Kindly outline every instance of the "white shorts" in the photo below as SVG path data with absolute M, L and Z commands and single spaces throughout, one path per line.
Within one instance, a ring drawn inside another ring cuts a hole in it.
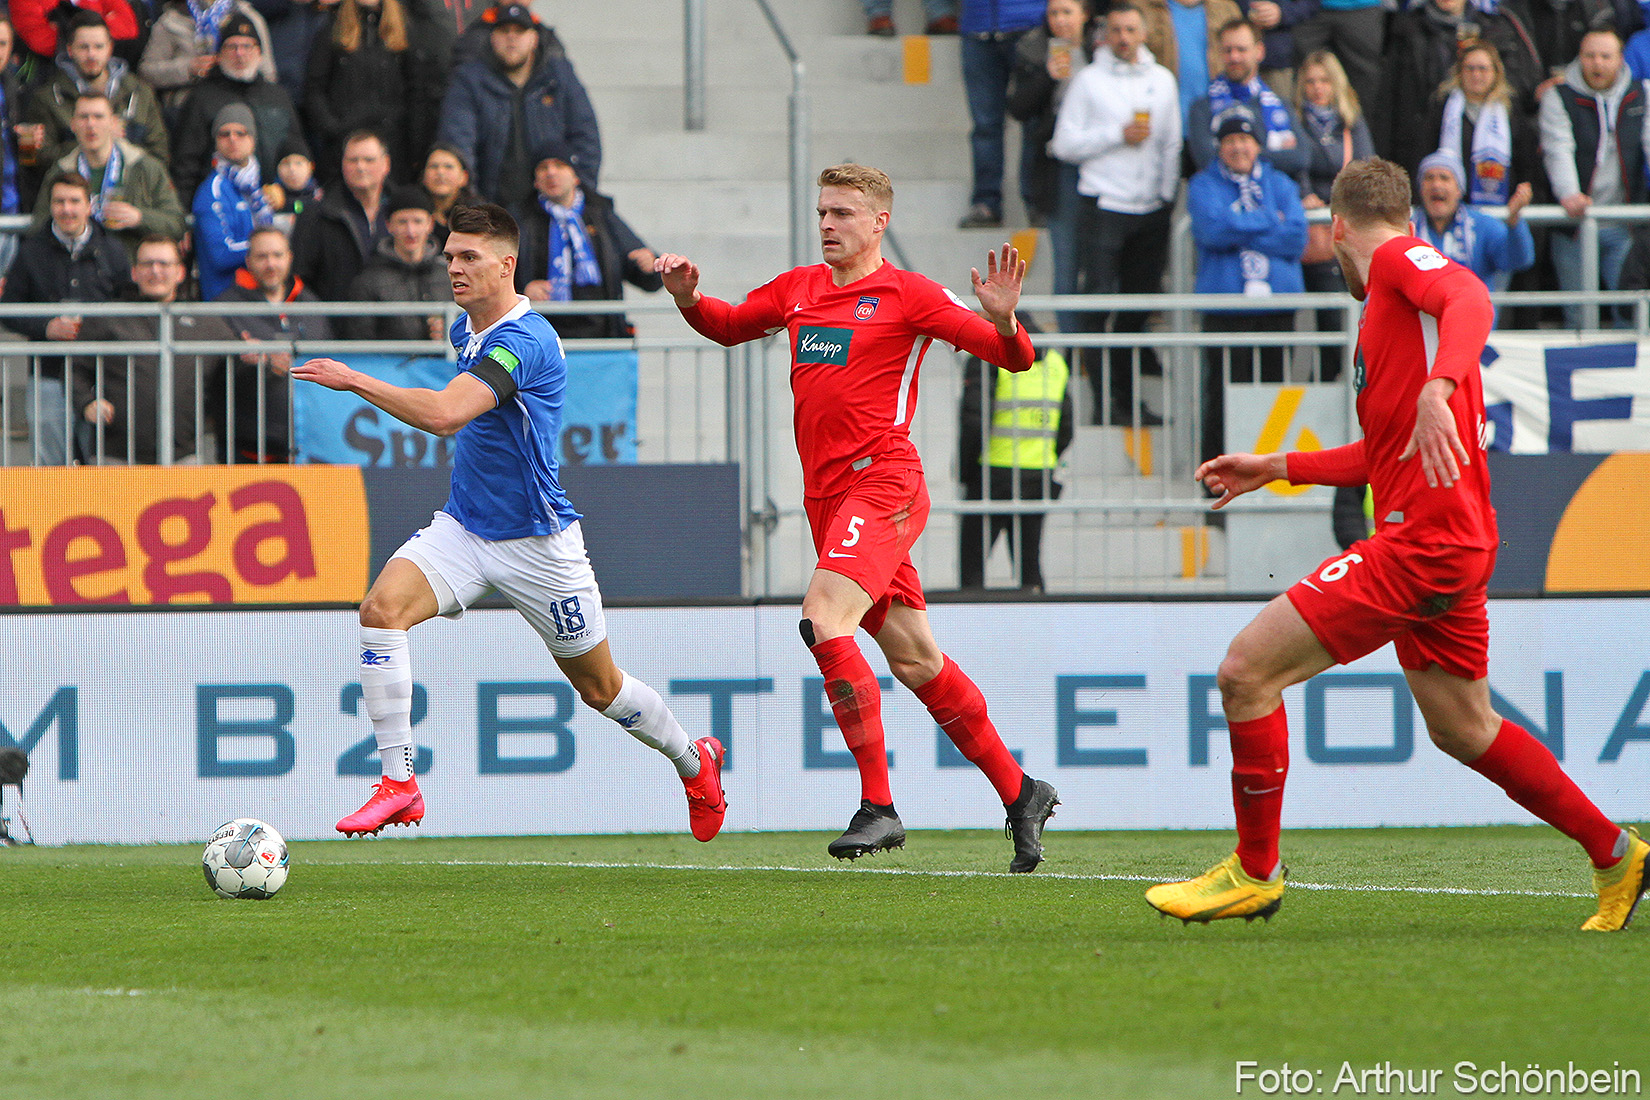
M 436 512 L 430 525 L 411 536 L 391 557 L 407 559 L 420 568 L 436 594 L 440 615 L 458 619 L 466 607 L 495 590 L 504 596 L 538 632 L 553 655 L 566 658 L 577 657 L 598 646 L 606 637 L 604 612 L 599 589 L 585 549 L 580 524 L 576 522 L 556 534 L 492 541 L 473 534 L 446 512 Z

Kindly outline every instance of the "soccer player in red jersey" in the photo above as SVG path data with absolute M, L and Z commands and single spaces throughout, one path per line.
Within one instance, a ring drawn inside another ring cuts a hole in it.
M 1354 374 L 1362 440 L 1327 451 L 1223 455 L 1202 464 L 1195 475 L 1219 497 L 1215 509 L 1274 480 L 1337 486 L 1371 484 L 1377 530 L 1273 600 L 1232 642 L 1217 674 L 1233 752 L 1232 786 L 1239 840 L 1236 853 L 1196 879 L 1154 886 L 1145 895 L 1153 908 L 1186 921 L 1272 915 L 1280 906 L 1285 882 L 1277 845 L 1288 757 L 1282 689 L 1392 643 L 1435 745 L 1501 787 L 1516 802 L 1581 844 L 1593 864 L 1599 907 L 1581 928 L 1612 932 L 1626 927 L 1644 889 L 1649 844 L 1608 820 L 1569 778 L 1543 743 L 1493 710 L 1487 679 L 1486 589 L 1499 544 L 1482 441 L 1484 413 L 1479 360 L 1492 324 L 1492 307 L 1482 281 L 1410 233 L 1410 184 L 1404 169 L 1382 159 L 1352 162 L 1335 181 L 1331 201 L 1333 244 L 1349 289 L 1364 304 Z
M 654 266 L 691 327 L 726 347 L 786 330 L 793 354 L 794 429 L 805 477 L 805 506 L 819 560 L 803 601 L 802 635 L 818 663 L 837 723 L 861 773 L 862 803 L 844 834 L 829 845 L 829 853 L 844 860 L 905 845 L 905 830 L 893 806 L 884 743 L 879 685 L 854 636 L 862 626 L 882 648 L 894 676 L 915 693 L 965 756 L 984 772 L 1004 802 L 1015 851 L 1010 871 L 1032 872 L 1042 859 L 1041 830 L 1059 800 L 1052 785 L 1025 775 L 994 728 L 979 688 L 938 646 L 930 629 L 923 590 L 908 553 L 927 521 L 930 505 L 919 456 L 909 437 L 920 363 L 936 338 L 1012 371 L 1028 369 L 1035 357 L 1029 338 L 1014 319 L 1026 265 L 1010 245 L 988 256 L 987 275 L 972 271 L 972 286 L 988 319 L 982 319 L 943 286 L 884 261 L 880 245 L 891 214 L 893 191 L 889 177 L 874 168 L 844 163 L 820 173 L 818 215 L 824 263 L 786 271 L 736 305 L 699 293 L 699 268 L 682 255 L 662 254 Z

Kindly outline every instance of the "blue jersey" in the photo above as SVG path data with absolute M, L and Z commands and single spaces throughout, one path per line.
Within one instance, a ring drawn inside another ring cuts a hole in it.
M 449 500 L 443 509 L 474 535 L 493 541 L 556 533 L 580 519 L 559 483 L 557 458 L 567 373 L 565 357 L 557 334 L 543 316 L 531 310 L 527 298 L 520 298 L 516 306 L 483 332 L 471 333 L 469 316 L 460 317 L 450 329 L 450 339 L 459 352 L 458 371 L 469 371 L 495 391 L 497 406 L 467 423 L 455 436 L 456 447 Z

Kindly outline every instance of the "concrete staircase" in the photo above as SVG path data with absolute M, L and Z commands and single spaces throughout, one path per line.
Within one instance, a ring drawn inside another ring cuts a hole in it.
M 613 195 L 622 214 L 655 249 L 681 252 L 701 263 L 707 292 L 737 298 L 788 265 L 788 101 L 791 83 L 790 67 L 759 9 L 751 0 L 708 0 L 706 130 L 683 131 L 682 6 L 674 0 L 606 0 L 599 4 L 538 4 L 541 17 L 554 24 L 594 102 L 605 139 L 602 189 Z M 986 250 L 1026 223 L 1016 201 L 1010 199 L 1008 230 L 958 232 L 954 225 L 966 208 L 969 188 L 968 121 L 956 37 L 925 38 L 909 48 L 928 53 L 928 83 L 906 83 L 906 41 L 865 36 L 863 14 L 855 0 L 774 0 L 773 7 L 805 64 L 811 117 L 810 158 L 814 169 L 852 159 L 888 170 L 897 185 L 893 230 L 910 265 L 966 292 L 969 267 L 981 265 Z M 923 20 L 917 0 L 899 0 L 895 19 L 901 27 L 919 29 Z M 1034 266 L 1032 293 L 1048 293 L 1047 260 Z M 1010 123 L 1010 164 L 1017 135 Z

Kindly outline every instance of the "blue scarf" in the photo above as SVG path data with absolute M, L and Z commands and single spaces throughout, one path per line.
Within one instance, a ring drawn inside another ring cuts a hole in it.
M 1507 105 L 1497 102 L 1487 102 L 1480 107 L 1474 126 L 1471 148 L 1466 157 L 1468 173 L 1468 190 L 1463 202 L 1484 205 L 1501 205 L 1507 202 L 1512 192 L 1511 171 L 1512 145 L 1510 115 Z M 1444 102 L 1439 148 L 1461 157 L 1466 103 L 1464 93 L 1457 88 Z
M 188 0 L 187 6 L 195 24 L 195 36 L 197 41 L 205 41 L 211 48 L 205 52 L 216 53 L 220 44 L 221 29 L 233 5 L 234 0 L 213 0 L 209 5 L 202 7 L 194 0 Z
M 274 224 L 274 212 L 262 188 L 260 167 L 256 156 L 251 157 L 245 167 L 237 169 L 233 164 L 215 155 L 213 159 L 213 169 L 223 175 L 239 195 L 248 205 L 255 228 L 263 228 Z
M 103 170 L 102 183 L 98 194 L 92 198 L 91 213 L 94 218 L 101 219 L 104 204 L 112 192 L 119 188 L 123 175 L 124 165 L 123 156 L 117 139 L 111 147 L 109 158 Z M 84 152 L 77 154 L 76 168 L 79 174 L 88 181 L 95 177 Z
M 1220 175 L 1238 188 L 1238 200 L 1232 205 L 1242 212 L 1256 212 L 1264 209 L 1264 193 L 1260 178 L 1262 164 L 1258 159 L 1250 173 L 1239 175 L 1230 170 L 1223 161 L 1216 161 Z M 1266 296 L 1272 293 L 1270 282 L 1270 259 L 1266 254 L 1256 250 L 1240 250 L 1240 269 L 1244 280 L 1243 293 L 1248 296 Z
M 582 220 L 584 195 L 580 190 L 569 207 L 559 206 L 542 195 L 538 197 L 540 205 L 550 217 L 548 240 L 549 261 L 547 275 L 551 290 L 550 301 L 572 301 L 572 286 L 600 286 L 601 275 L 588 234 Z
M 1333 135 L 1336 127 L 1340 120 L 1339 113 L 1333 105 L 1319 105 L 1305 100 L 1302 105 L 1305 118 L 1314 124 L 1324 135 Z
M 1416 208 L 1412 215 L 1413 223 L 1423 231 L 1425 237 L 1441 254 L 1469 268 L 1473 267 L 1476 244 L 1475 224 L 1469 213 L 1468 205 L 1462 201 L 1451 224 L 1440 234 L 1435 231 L 1423 208 Z
M 1217 130 L 1225 111 L 1240 107 L 1255 116 L 1267 133 L 1262 145 L 1267 151 L 1294 148 L 1293 129 L 1286 104 L 1269 87 L 1257 78 L 1245 85 L 1234 85 L 1223 76 L 1210 82 L 1211 130 Z

